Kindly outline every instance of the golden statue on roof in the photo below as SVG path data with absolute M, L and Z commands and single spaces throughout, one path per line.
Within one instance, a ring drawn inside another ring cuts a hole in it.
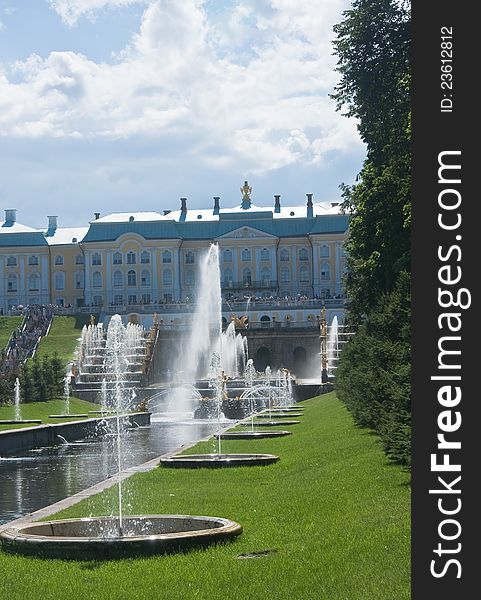
M 248 185 L 248 180 L 244 181 L 244 185 L 240 188 L 240 190 L 242 194 L 242 200 L 245 201 L 249 201 L 251 200 L 250 195 L 252 191 L 252 187 Z

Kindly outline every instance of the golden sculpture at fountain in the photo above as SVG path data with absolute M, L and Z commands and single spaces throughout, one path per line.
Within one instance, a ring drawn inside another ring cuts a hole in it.
M 231 320 L 232 322 L 233 320 L 235 329 L 247 329 L 248 325 L 248 318 L 245 314 L 239 318 L 234 314 L 232 314 Z

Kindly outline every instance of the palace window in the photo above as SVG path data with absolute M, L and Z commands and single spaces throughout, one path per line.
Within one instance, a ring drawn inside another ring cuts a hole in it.
M 94 306 L 102 306 L 103 304 L 103 297 L 100 295 L 94 295 L 93 298 L 93 302 Z
M 162 262 L 163 264 L 172 263 L 172 255 L 171 251 L 167 250 L 164 250 L 162 253 Z
M 81 289 L 83 287 L 84 277 L 83 273 L 79 272 L 76 272 L 74 277 L 76 290 L 77 289 Z
M 188 251 L 185 256 L 185 263 L 188 264 L 194 264 L 195 260 L 195 257 L 193 252 L 192 251 Z
M 146 287 L 150 286 L 151 282 L 151 276 L 149 271 L 147 270 L 143 270 L 141 274 L 141 285 L 145 287 Z
M 229 249 L 225 249 L 223 253 L 223 258 L 224 262 L 232 262 L 232 251 Z
M 329 280 L 330 278 L 330 267 L 328 263 L 323 263 L 321 266 L 320 274 L 321 278 L 321 280 Z
M 84 256 L 81 254 L 77 254 L 75 258 L 75 264 L 78 265 L 83 265 L 84 263 Z
M 250 261 L 251 259 L 251 250 L 247 248 L 246 248 L 242 250 L 241 256 L 241 260 L 244 261 Z
M 195 283 L 195 275 L 194 271 L 190 270 L 187 270 L 185 274 L 185 279 L 186 285 L 193 286 Z
M 123 295 L 117 294 L 118 295 L 114 295 L 113 302 L 114 305 L 119 306 L 123 305 L 123 301 L 124 301 Z
M 95 288 L 101 288 L 102 286 L 102 274 L 99 272 L 97 271 L 92 274 L 92 286 Z
M 16 274 L 12 274 L 8 276 L 7 283 L 7 291 L 10 292 L 17 292 L 18 288 L 18 279 Z
M 94 253 L 92 256 L 92 265 L 95 266 L 101 266 L 102 262 L 101 259 L 101 255 L 98 253 Z
M 39 264 L 39 257 L 34 255 L 28 257 L 28 265 L 31 266 L 38 266 Z
M 162 278 L 163 286 L 167 287 L 172 286 L 172 280 L 173 280 L 172 276 L 172 272 L 170 269 L 166 269 L 163 273 Z
M 245 269 L 243 273 L 243 285 L 244 287 L 248 287 L 252 285 L 252 277 L 251 270 L 249 269 Z
M 289 283 L 290 281 L 290 271 L 288 267 L 282 267 L 280 270 L 280 281 L 283 283 Z
M 305 248 L 301 248 L 299 252 L 299 260 L 302 261 L 307 261 L 308 259 L 308 250 Z
M 118 265 L 122 264 L 123 260 L 122 254 L 118 251 L 114 253 L 113 258 L 113 264 Z
M 299 281 L 302 283 L 307 283 L 309 280 L 309 272 L 307 267 L 303 266 L 302 266 L 299 271 Z
M 128 304 L 131 305 L 137 304 L 137 298 L 136 294 L 131 294 L 129 295 L 128 296 Z
M 133 251 L 129 251 L 126 256 L 127 256 L 127 264 L 133 265 L 131 264 L 136 264 L 136 255 Z
M 150 304 L 151 302 L 151 296 L 149 293 L 146 293 L 142 294 L 142 300 L 141 298 L 142 304 Z
M 38 274 L 34 273 L 29 276 L 28 281 L 28 287 L 29 291 L 39 291 L 40 287 L 40 278 Z
M 150 253 L 147 251 L 143 251 L 141 254 L 141 264 L 150 264 Z
M 271 283 L 271 273 L 269 269 L 262 269 L 261 276 L 261 282 L 262 286 L 269 286 Z
M 122 287 L 123 285 L 123 275 L 122 271 L 118 270 L 114 272 L 113 277 L 113 286 L 116 287 Z
M 265 248 L 261 249 L 260 258 L 263 261 L 268 261 L 270 258 L 270 254 L 269 249 Z
M 65 276 L 63 272 L 57 272 L 54 277 L 55 287 L 56 290 L 63 290 L 65 287 Z
M 322 245 L 320 249 L 320 256 L 324 258 L 331 256 L 330 255 L 329 248 L 330 247 L 326 245 Z
M 280 252 L 280 261 L 281 261 L 285 262 L 290 260 L 290 254 L 288 249 L 286 248 L 282 248 Z
M 64 265 L 64 260 L 63 256 L 59 255 L 58 254 L 55 258 L 55 266 L 60 266 Z
M 229 269 L 225 269 L 224 271 L 223 278 L 224 286 L 231 286 L 232 284 L 233 278 L 233 274 L 231 270 Z
M 17 258 L 14 256 L 9 256 L 7 259 L 7 266 L 17 266 Z
M 133 287 L 137 285 L 136 278 L 136 272 L 133 270 L 129 270 L 127 274 L 127 284 L 129 287 Z

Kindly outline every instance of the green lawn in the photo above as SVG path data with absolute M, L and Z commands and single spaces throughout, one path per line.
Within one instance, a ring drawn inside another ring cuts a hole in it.
M 0 350 L 4 349 L 9 339 L 11 334 L 15 328 L 20 326 L 24 318 L 20 316 L 0 316 Z
M 48 414 L 64 414 L 65 402 L 63 399 L 54 399 L 44 402 L 38 402 L 21 404 L 21 415 L 22 419 L 41 419 L 43 424 L 66 422 L 64 419 L 49 419 Z M 99 405 L 72 397 L 69 402 L 71 414 L 88 414 L 88 410 L 99 410 Z M 0 406 L 0 420 L 13 419 L 15 410 L 14 406 Z M 15 428 L 36 426 L 38 424 L 27 424 L 23 425 L 0 425 L 0 431 Z M 72 420 L 79 420 L 73 417 Z
M 292 435 L 277 439 L 223 441 L 223 451 L 278 453 L 281 459 L 278 463 L 264 467 L 245 467 L 215 470 L 187 470 L 159 468 L 130 478 L 125 484 L 132 514 L 165 513 L 208 515 L 230 518 L 242 524 L 245 532 L 235 542 L 185 554 L 105 562 L 70 562 L 12 557 L 0 552 L 0 596 L 11 599 L 74 600 L 166 599 L 173 600 L 401 600 L 410 598 L 410 482 L 408 473 L 385 459 L 377 436 L 368 431 L 356 428 L 350 415 L 334 394 L 330 393 L 303 403 L 306 408 L 300 424 L 292 426 Z M 107 498 L 115 503 L 116 489 L 111 489 L 61 513 L 62 518 L 100 513 Z M 215 441 L 208 441 L 197 446 L 196 451 L 214 451 Z M 267 551 L 263 558 L 239 559 L 239 555 Z
M 52 323 L 48 336 L 42 338 L 36 355 L 40 358 L 46 355 L 53 355 L 55 351 L 66 364 L 72 358 L 77 345 L 77 341 L 81 334 L 82 327 L 89 321 L 89 315 L 75 316 L 77 317 L 63 316 L 55 316 Z

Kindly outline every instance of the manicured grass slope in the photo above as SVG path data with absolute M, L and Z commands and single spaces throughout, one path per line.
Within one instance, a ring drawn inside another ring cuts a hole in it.
M 77 345 L 77 341 L 81 334 L 82 327 L 87 323 L 89 317 L 87 314 L 75 317 L 63 316 L 55 316 L 52 323 L 48 336 L 42 338 L 36 355 L 41 358 L 47 354 L 51 356 L 56 352 L 65 363 L 72 359 L 75 350 Z
M 55 399 L 44 402 L 38 402 L 21 404 L 21 415 L 22 419 L 41 419 L 43 424 L 67 422 L 63 419 L 49 419 L 47 415 L 54 414 L 64 414 L 65 401 L 61 399 Z M 87 414 L 89 410 L 99 410 L 99 405 L 72 397 L 69 401 L 70 413 L 80 413 Z M 0 407 L 0 420 L 5 419 L 13 419 L 15 410 L 14 405 Z M 27 424 L 25 425 L 0 425 L 0 431 L 10 429 L 24 427 L 35 426 L 38 424 Z M 79 420 L 73 416 L 71 420 Z
M 303 403 L 306 408 L 301 424 L 292 426 L 293 435 L 273 440 L 223 442 L 223 451 L 278 453 L 282 458 L 277 464 L 265 467 L 247 467 L 219 470 L 183 470 L 160 468 L 133 477 L 127 482 L 132 513 L 170 513 L 221 516 L 238 521 L 245 529 L 236 542 L 182 555 L 115 561 L 104 563 L 73 563 L 37 560 L 0 554 L 0 571 L 9 575 L 0 579 L 0 597 L 56 599 L 133 599 L 278 600 L 401 600 L 410 598 L 409 476 L 398 467 L 388 463 L 375 436 L 354 426 L 351 417 L 333 393 Z M 117 490 L 113 489 L 61 513 L 62 517 L 98 514 L 107 494 L 114 501 Z M 264 558 L 238 559 L 238 555 L 273 550 Z M 214 451 L 214 441 L 198 445 L 196 451 Z
M 11 334 L 15 328 L 20 326 L 24 318 L 20 316 L 0 316 L 0 350 L 4 349 L 9 339 Z

